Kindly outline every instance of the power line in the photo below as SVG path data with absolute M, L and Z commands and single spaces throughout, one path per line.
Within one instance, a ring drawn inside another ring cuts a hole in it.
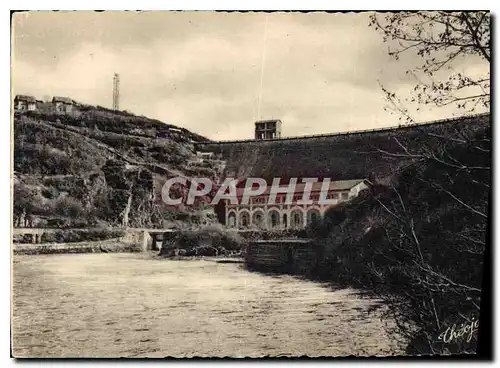
M 261 64 L 260 88 L 259 91 L 258 107 L 257 114 L 257 120 L 261 119 L 260 118 L 261 102 L 262 98 L 263 78 L 264 74 L 264 70 L 266 51 L 267 30 L 268 18 L 268 14 L 266 13 L 264 32 L 263 46 Z

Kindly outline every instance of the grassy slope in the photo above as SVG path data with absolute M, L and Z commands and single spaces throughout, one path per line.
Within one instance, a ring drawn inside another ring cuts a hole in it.
M 53 115 L 34 112 L 14 115 L 15 219 L 20 219 L 22 223 L 15 225 L 24 226 L 25 217 L 41 221 L 40 226 L 94 226 L 100 224 L 123 224 L 124 211 L 131 193 L 132 201 L 129 216 L 131 226 L 160 226 L 165 209 L 151 202 L 153 175 L 171 176 L 192 173 L 194 168 L 187 166 L 187 162 L 194 157 L 193 142 L 207 140 L 189 131 L 146 118 L 90 106 L 81 106 L 81 112 L 68 115 Z M 208 175 L 214 175 L 209 167 L 200 169 Z

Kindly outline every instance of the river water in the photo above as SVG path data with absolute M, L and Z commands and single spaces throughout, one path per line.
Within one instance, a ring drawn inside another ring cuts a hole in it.
M 376 301 L 360 297 L 352 290 L 335 290 L 317 283 L 286 275 L 272 276 L 245 271 L 239 263 L 218 263 L 213 260 L 195 260 L 177 261 L 158 259 L 144 254 L 90 254 L 14 256 L 13 265 L 12 349 L 14 357 L 182 357 L 205 356 L 217 357 L 302 356 L 386 355 L 400 353 L 395 343 L 385 332 L 380 310 L 374 307 Z

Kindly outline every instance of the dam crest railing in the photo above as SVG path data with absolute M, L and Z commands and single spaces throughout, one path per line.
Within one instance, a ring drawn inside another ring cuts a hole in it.
M 368 133 L 392 131 L 409 129 L 421 127 L 446 123 L 457 123 L 466 119 L 472 119 L 491 115 L 488 111 L 487 113 L 481 113 L 443 119 L 434 120 L 429 122 L 417 123 L 378 128 L 361 130 L 319 134 L 298 136 L 292 136 L 279 138 L 260 140 L 252 139 L 230 140 L 226 140 L 202 142 L 197 142 L 196 145 L 213 145 L 224 144 L 247 143 L 255 142 L 254 143 L 272 142 L 295 140 L 299 140 L 319 138 L 325 138 L 338 136 L 359 134 Z

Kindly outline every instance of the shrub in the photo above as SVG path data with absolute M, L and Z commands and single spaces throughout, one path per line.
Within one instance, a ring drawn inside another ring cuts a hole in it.
M 176 234 L 172 244 L 176 248 L 184 249 L 189 252 L 193 250 L 200 249 L 211 248 L 219 250 L 219 254 L 222 249 L 230 251 L 238 251 L 242 248 L 244 241 L 237 233 L 226 230 L 219 226 L 212 226 L 203 227 L 193 230 L 188 230 L 182 231 Z M 212 250 L 204 252 L 212 252 Z
M 81 203 L 72 198 L 67 196 L 62 196 L 64 197 L 60 197 L 56 200 L 55 207 L 55 211 L 57 215 L 67 217 L 75 218 L 81 215 L 84 211 L 83 207 Z
M 42 235 L 42 243 L 69 243 L 76 242 L 95 241 L 106 240 L 110 239 L 119 238 L 125 235 L 125 231 L 118 229 L 84 229 L 80 230 L 74 229 L 69 229 L 67 230 L 59 230 L 47 232 Z

